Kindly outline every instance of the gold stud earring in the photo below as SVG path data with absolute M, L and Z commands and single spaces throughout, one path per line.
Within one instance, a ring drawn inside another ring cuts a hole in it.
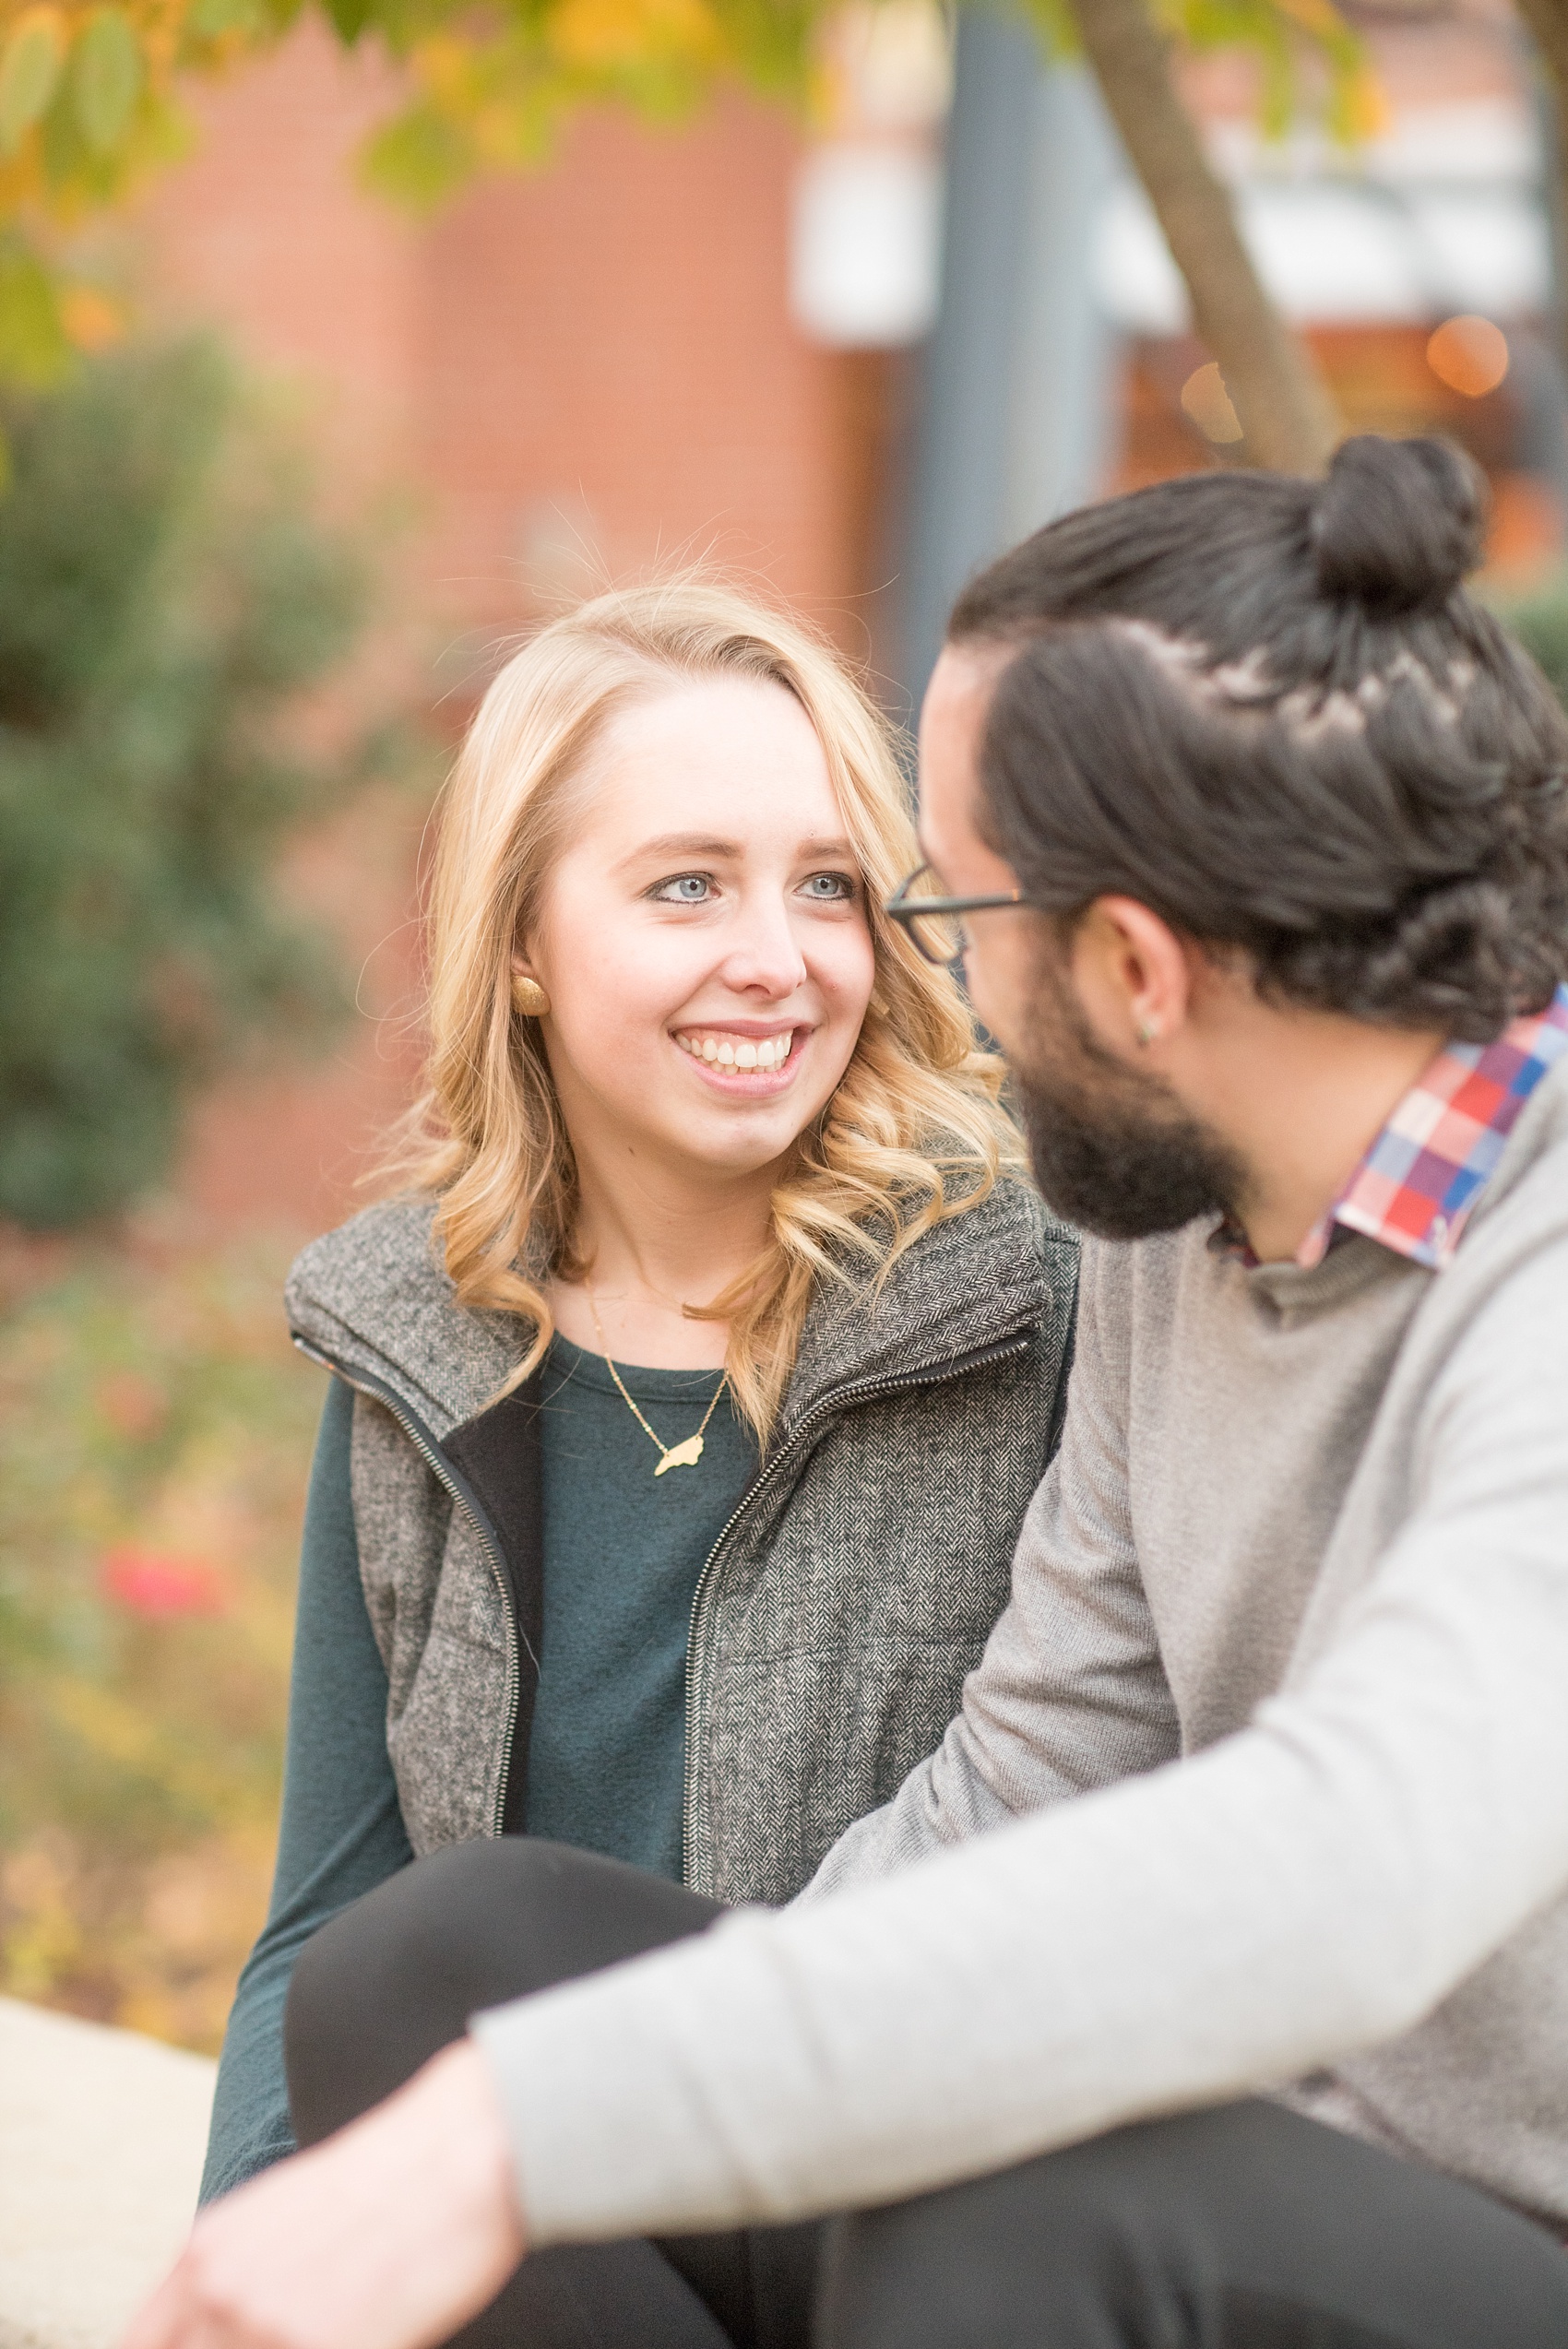
M 551 1000 L 546 990 L 533 978 L 520 973 L 514 975 L 512 981 L 513 1001 L 518 1013 L 526 1017 L 539 1018 L 551 1010 Z

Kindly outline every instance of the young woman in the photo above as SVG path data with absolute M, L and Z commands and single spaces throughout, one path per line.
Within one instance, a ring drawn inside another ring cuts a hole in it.
M 444 808 L 432 898 L 429 1086 L 399 1153 L 402 1193 L 305 1250 L 287 1291 L 295 1342 L 332 1373 L 307 1506 L 279 1856 L 270 1916 L 243 1977 L 225 2046 L 204 2193 L 211 2197 L 291 2150 L 281 2013 L 295 1957 L 317 1928 L 417 1857 L 479 1836 L 541 1836 L 633 1863 L 724 1902 L 789 1900 L 850 1821 L 887 1798 L 940 1733 L 1006 1595 L 1012 1546 L 1058 1430 L 1076 1265 L 1074 1241 L 1019 1178 L 994 1060 L 980 1052 L 953 971 L 927 960 L 881 908 L 919 851 L 885 726 L 828 653 L 806 632 L 718 587 L 690 582 L 604 596 L 543 631 L 496 677 L 472 726 Z

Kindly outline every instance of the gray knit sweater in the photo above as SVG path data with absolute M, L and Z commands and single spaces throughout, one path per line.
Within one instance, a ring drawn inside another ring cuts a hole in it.
M 1434 1274 L 1355 1237 L 1314 1268 L 1246 1268 L 1209 1252 L 1206 1229 L 1087 1252 L 1067 1431 L 1021 1536 L 1012 1600 L 939 1752 L 830 1854 L 812 1896 L 781 1916 L 741 1915 L 695 1942 L 499 2011 L 477 2024 L 507 2109 L 524 2210 L 540 2242 L 797 2215 L 894 2197 L 1028 2156 L 1128 2119 L 1270 2088 L 1562 2224 L 1568 2220 L 1568 1062 L 1538 1084 L 1448 1269 Z

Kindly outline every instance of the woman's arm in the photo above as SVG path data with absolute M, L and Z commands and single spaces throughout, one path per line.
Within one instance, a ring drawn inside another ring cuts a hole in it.
M 283 2068 L 281 2016 L 292 1968 L 304 1941 L 339 1910 L 411 1859 L 386 1744 L 386 1676 L 363 1603 L 350 1483 L 353 1392 L 335 1378 L 327 1396 L 313 1465 L 304 1522 L 279 1854 L 267 1920 L 240 1978 L 220 2063 L 201 2200 L 209 2201 L 294 2151 Z

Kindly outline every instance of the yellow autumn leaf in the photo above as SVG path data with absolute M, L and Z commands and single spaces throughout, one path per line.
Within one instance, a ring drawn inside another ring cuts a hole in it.
M 1376 73 L 1369 66 L 1360 67 L 1348 77 L 1334 109 L 1336 132 L 1350 146 L 1383 136 L 1391 125 L 1391 109 L 1385 90 Z
M 74 348 L 87 353 L 103 350 L 124 338 L 129 322 L 124 305 L 95 288 L 84 285 L 67 287 L 60 296 L 60 317 L 67 338 Z
M 469 99 L 474 78 L 472 48 L 457 35 L 439 33 L 422 40 L 411 49 L 410 62 L 420 81 L 439 104 L 455 109 L 464 107 Z
M 559 0 L 548 19 L 552 46 L 563 63 L 586 70 L 635 66 L 650 57 L 689 56 L 696 60 L 711 54 L 718 45 L 716 21 L 703 0 Z
M 1345 20 L 1332 0 L 1274 0 L 1279 12 L 1294 22 L 1302 30 L 1319 39 L 1332 40 L 1345 36 L 1348 29 Z

